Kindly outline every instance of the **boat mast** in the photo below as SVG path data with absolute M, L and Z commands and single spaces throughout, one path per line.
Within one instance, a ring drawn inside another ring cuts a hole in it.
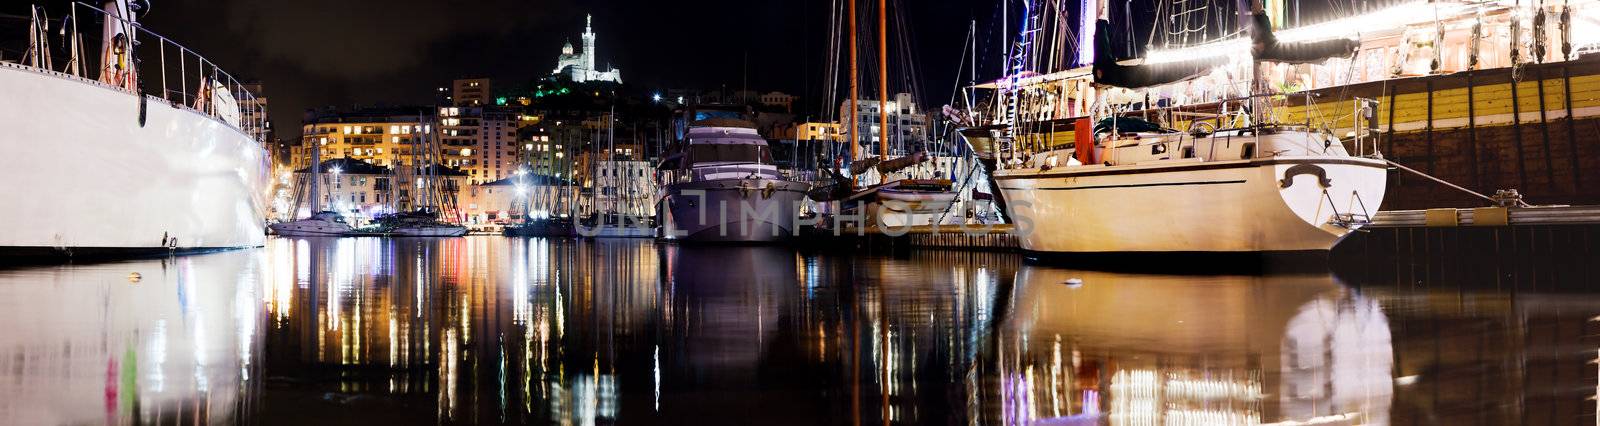
M 879 154 L 881 159 L 887 159 L 888 155 L 888 108 L 887 69 L 888 65 L 887 58 L 887 41 L 886 0 L 878 0 L 879 20 L 878 24 L 879 48 L 880 93 L 882 97 L 880 101 L 880 107 Z M 880 176 L 880 182 L 886 177 Z
M 850 93 L 848 131 L 850 135 L 851 154 L 851 160 L 855 161 L 861 158 L 860 142 L 858 124 L 858 108 L 859 90 L 858 86 L 857 29 L 856 4 L 855 0 L 848 0 L 849 9 L 848 18 L 850 22 L 849 41 L 849 58 L 850 78 L 849 89 Z
M 312 153 L 311 158 L 310 179 L 310 187 L 309 189 L 311 201 L 309 214 L 313 216 L 320 211 L 320 196 L 318 184 L 321 178 L 320 167 L 320 154 L 321 148 L 318 141 L 313 140 L 311 144 Z

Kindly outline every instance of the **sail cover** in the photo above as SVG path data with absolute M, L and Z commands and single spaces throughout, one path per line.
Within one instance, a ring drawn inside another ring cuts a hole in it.
M 1359 41 L 1343 38 L 1315 41 L 1287 43 L 1278 42 L 1271 29 L 1271 22 L 1264 12 L 1257 11 L 1253 13 L 1251 29 L 1252 49 L 1251 53 L 1255 60 L 1297 64 L 1321 62 L 1331 58 L 1348 56 L 1359 47 Z
M 1110 32 L 1108 20 L 1099 20 L 1096 24 L 1094 47 L 1093 75 L 1095 83 L 1126 88 L 1139 88 L 1167 84 L 1197 78 L 1210 72 L 1213 68 L 1225 64 L 1228 58 L 1223 55 L 1199 58 L 1190 60 L 1157 64 L 1125 65 L 1119 64 L 1112 56 L 1109 36 Z

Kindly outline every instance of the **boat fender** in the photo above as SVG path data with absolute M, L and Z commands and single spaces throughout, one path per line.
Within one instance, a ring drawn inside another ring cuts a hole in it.
M 768 182 L 766 186 L 762 192 L 762 198 L 765 199 L 770 198 L 773 193 L 775 192 L 776 188 L 774 182 Z

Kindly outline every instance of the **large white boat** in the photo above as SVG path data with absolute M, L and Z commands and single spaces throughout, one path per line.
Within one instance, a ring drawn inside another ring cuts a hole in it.
M 712 118 L 689 122 L 677 152 L 664 159 L 659 168 L 663 179 L 661 203 L 663 238 L 707 242 L 767 242 L 785 240 L 795 235 L 795 220 L 810 184 L 785 178 L 772 162 L 770 147 L 749 122 L 729 118 Z
M 1340 127 L 1328 122 L 1283 123 L 1271 114 L 1290 96 L 1268 88 L 1252 77 L 1250 93 L 1238 98 L 1172 108 L 1148 108 L 1135 113 L 1108 100 L 1105 92 L 1167 84 L 1206 74 L 1226 58 L 1206 56 L 1175 64 L 1125 65 L 1110 57 L 1108 22 L 1099 20 L 1091 73 L 1097 86 L 1109 88 L 1100 94 L 1097 122 L 1082 117 L 1072 123 L 1072 144 L 1043 143 L 1025 130 L 1036 126 L 1013 113 L 1011 133 L 1019 134 L 994 176 L 1017 226 L 1022 249 L 1038 253 L 1162 253 L 1185 252 L 1222 253 L 1326 252 L 1347 235 L 1370 221 L 1384 199 L 1388 163 L 1378 156 L 1374 137 L 1376 100 L 1352 99 L 1353 131 L 1342 141 L 1328 129 Z M 1269 61 L 1301 63 L 1352 53 L 1356 42 L 1342 39 L 1282 44 L 1274 39 L 1264 14 L 1257 4 L 1250 33 L 1255 47 L 1248 62 Z
M 38 8 L 26 34 L 30 45 L 27 56 L 0 55 L 0 143 L 5 153 L 0 159 L 0 197 L 10 201 L 0 212 L 0 254 L 7 256 L 67 256 L 118 255 L 260 246 L 264 241 L 264 213 L 269 172 L 268 156 L 260 140 L 265 118 L 260 104 L 235 79 L 191 51 L 145 30 L 133 21 L 141 5 L 129 0 L 104 2 L 104 10 L 78 3 L 54 11 L 77 17 L 65 25 L 45 26 L 43 8 Z M 97 42 L 102 45 L 99 61 L 84 57 L 83 51 Z M 50 47 L 48 41 L 67 39 L 66 58 Z M 98 31 L 77 28 L 77 23 L 98 21 L 106 22 Z M 141 50 L 143 61 L 134 61 L 135 48 Z
M 1221 130 L 1204 135 L 1156 130 L 1118 134 L 1101 138 L 1088 162 L 1089 151 L 1049 151 L 1033 155 L 1024 165 L 997 171 L 995 177 L 1018 224 L 1021 247 L 1029 251 L 1053 253 L 1145 252 L 1283 252 L 1328 250 L 1348 233 L 1368 222 L 1384 198 L 1387 169 L 1383 160 L 1351 156 L 1339 140 L 1323 133 L 1285 126 L 1256 126 Z

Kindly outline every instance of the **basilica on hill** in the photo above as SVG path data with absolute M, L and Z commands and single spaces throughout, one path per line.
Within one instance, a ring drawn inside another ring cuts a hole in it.
M 608 65 L 609 70 L 601 71 L 595 66 L 596 36 L 592 29 L 592 16 L 586 15 L 586 23 L 585 30 L 581 37 L 581 51 L 575 50 L 570 41 L 564 45 L 556 67 L 552 72 L 553 75 L 569 77 L 573 82 L 592 82 L 590 81 L 621 83 L 620 70 Z

